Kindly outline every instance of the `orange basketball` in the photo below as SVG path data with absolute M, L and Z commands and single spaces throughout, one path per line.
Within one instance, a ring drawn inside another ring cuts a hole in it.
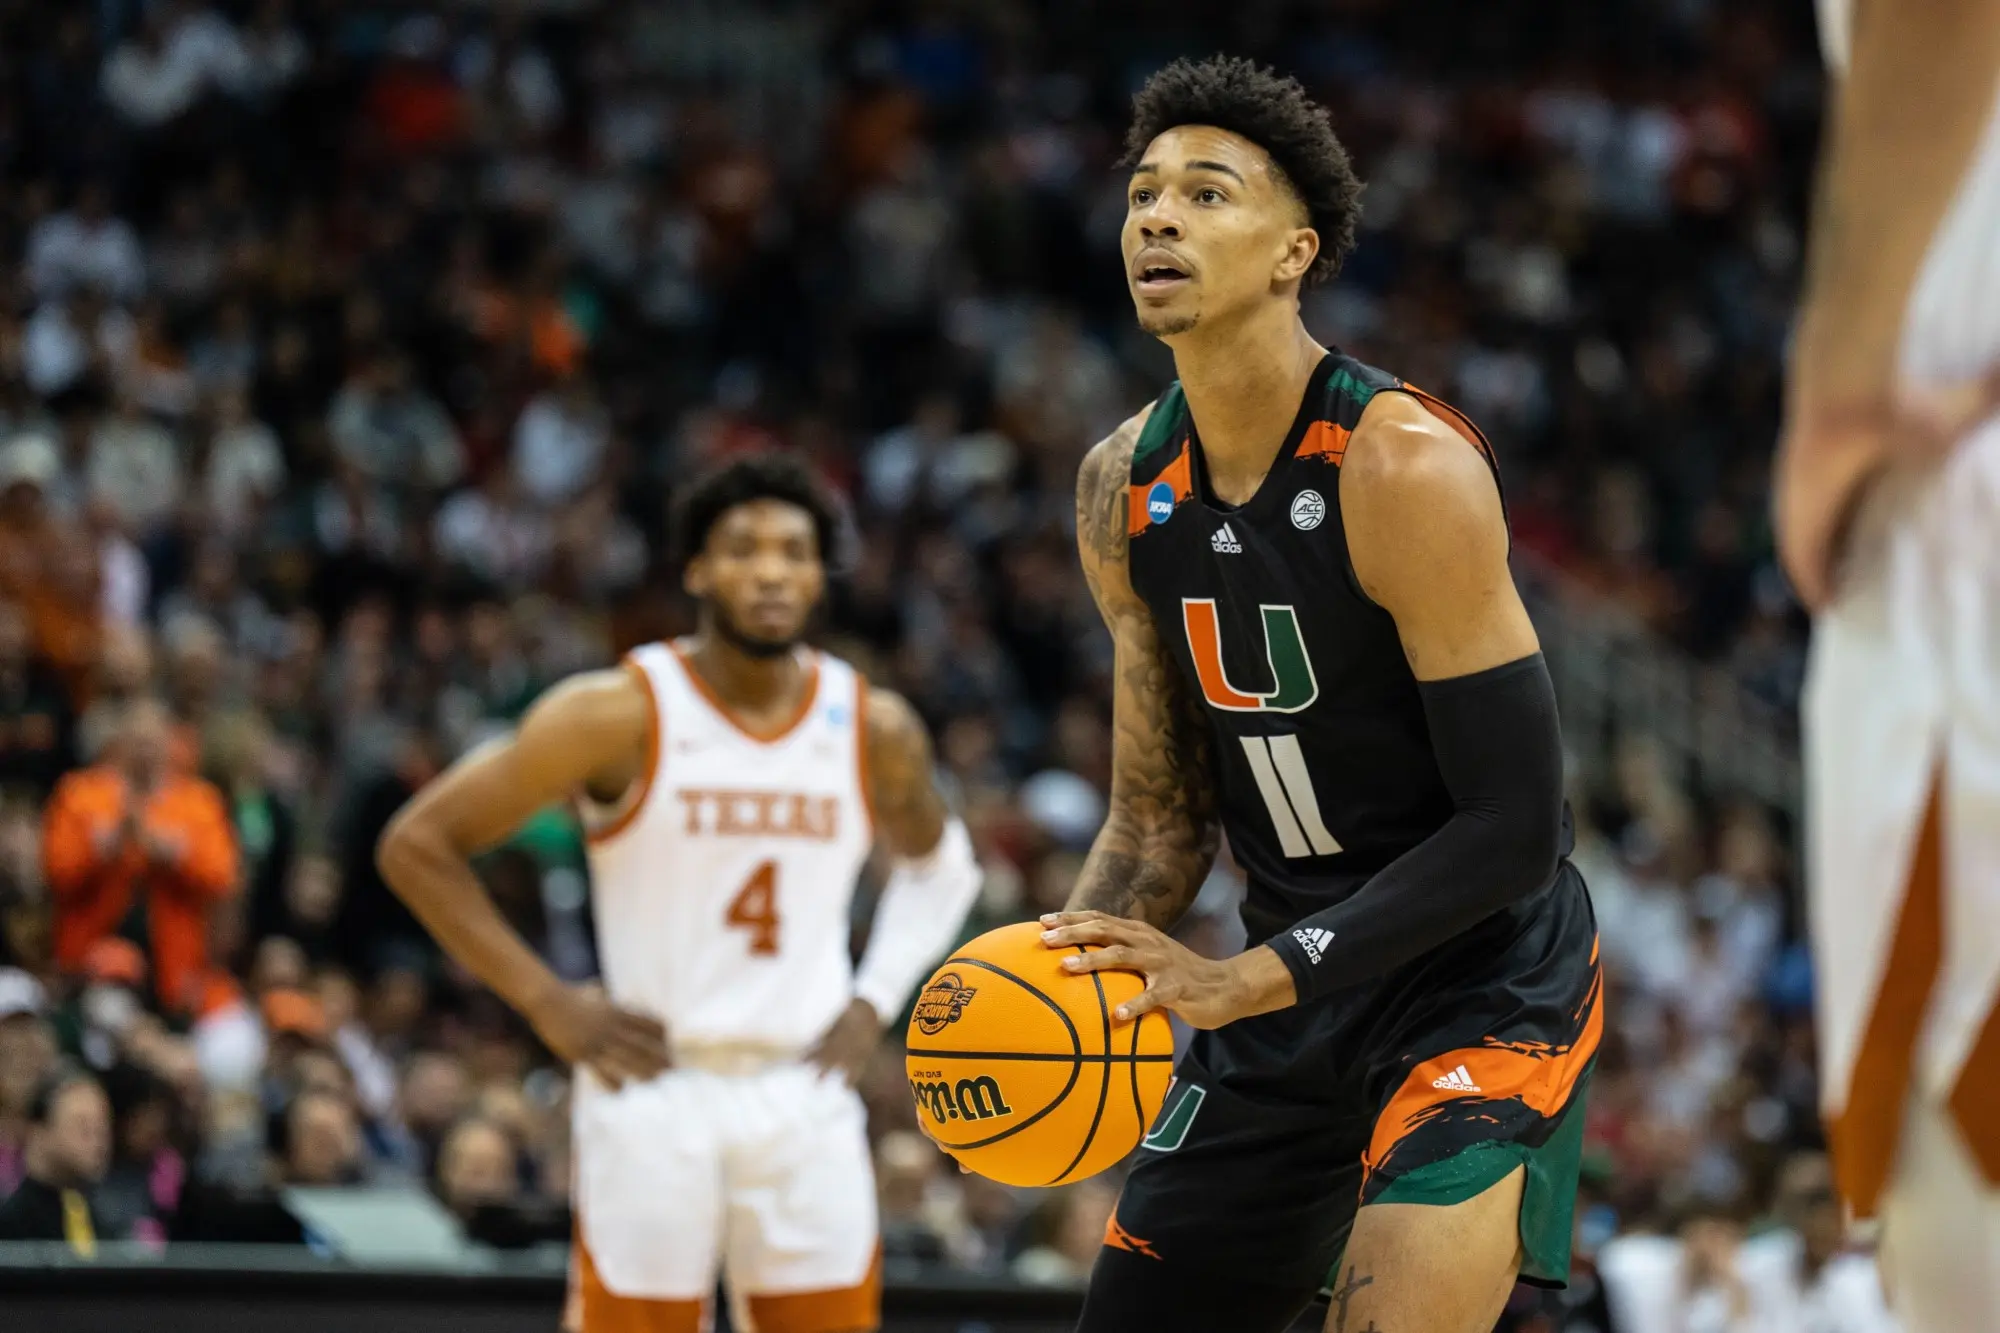
M 907 1034 L 907 1071 L 922 1127 L 941 1147 L 970 1169 L 998 1182 L 1021 1186 L 1048 1186 L 1084 1179 L 1116 1163 L 1137 1146 L 1163 1101 L 1172 1071 L 1172 1036 L 1165 1013 L 1156 1011 L 1120 1024 L 1113 1015 L 1116 1006 L 1144 989 L 1139 974 L 1109 971 L 1075 976 L 1062 969 L 1061 958 L 1091 946 L 1058 951 L 1041 944 L 1041 925 L 1027 922 L 995 929 L 967 943 L 935 971 L 918 998 Z

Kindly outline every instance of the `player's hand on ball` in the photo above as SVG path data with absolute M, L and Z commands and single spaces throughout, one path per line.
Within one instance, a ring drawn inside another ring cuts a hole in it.
M 830 1027 L 808 1055 L 808 1062 L 827 1072 L 839 1072 L 850 1086 L 856 1085 L 881 1041 L 882 1023 L 869 1001 L 855 998 Z
M 1149 924 L 1094 911 L 1047 914 L 1042 917 L 1044 943 L 1053 948 L 1097 945 L 1091 952 L 1064 959 L 1065 969 L 1079 975 L 1110 969 L 1142 973 L 1147 983 L 1141 994 L 1117 1007 L 1114 1018 L 1124 1023 L 1155 1009 L 1167 1009 L 1195 1028 L 1212 1029 L 1241 1018 L 1287 1006 L 1296 1000 L 1290 972 L 1272 950 L 1261 947 L 1222 961 L 1202 957 Z
M 561 986 L 527 1016 L 536 1033 L 553 1053 L 569 1063 L 588 1067 L 614 1090 L 627 1081 L 647 1081 L 667 1069 L 669 1062 L 664 1025 L 655 1018 L 616 1007 L 599 985 Z

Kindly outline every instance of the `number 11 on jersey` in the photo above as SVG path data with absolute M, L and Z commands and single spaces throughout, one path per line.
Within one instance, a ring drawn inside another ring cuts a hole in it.
M 1240 738 L 1253 774 L 1274 826 L 1282 851 L 1287 858 L 1330 855 L 1341 851 L 1341 846 L 1325 826 L 1298 738 L 1294 734 L 1269 737 L 1244 736 Z

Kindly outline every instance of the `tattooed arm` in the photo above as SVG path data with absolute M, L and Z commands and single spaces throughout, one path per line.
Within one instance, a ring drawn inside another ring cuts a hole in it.
M 1131 586 L 1127 558 L 1129 468 L 1149 407 L 1092 449 L 1080 469 L 1077 497 L 1078 541 L 1083 572 L 1115 644 L 1113 773 L 1109 812 L 1068 903 L 1068 911 L 1095 910 L 1169 930 L 1193 900 L 1210 867 L 1218 840 L 1206 721 L 1197 713 L 1182 677 L 1159 638 L 1150 611 Z
M 1080 472 L 1078 494 L 1079 543 L 1084 573 L 1115 641 L 1113 778 L 1110 809 L 1065 911 L 1042 917 L 1044 943 L 1053 948 L 1098 947 L 1064 957 L 1062 966 L 1074 973 L 1103 970 L 1137 971 L 1145 976 L 1145 991 L 1118 1006 L 1113 1017 L 1121 1023 L 1161 1007 L 1202 1029 L 1296 1003 L 1294 981 L 1277 952 L 1263 945 L 1221 961 L 1197 955 L 1165 933 L 1191 904 L 1212 862 L 1217 840 L 1217 811 L 1206 723 L 1157 633 L 1153 619 L 1130 583 L 1127 538 L 1130 459 L 1146 417 L 1142 412 L 1093 449 Z

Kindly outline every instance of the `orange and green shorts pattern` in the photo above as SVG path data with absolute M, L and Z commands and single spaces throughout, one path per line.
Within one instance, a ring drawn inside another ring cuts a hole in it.
M 1119 1200 L 1106 1244 L 1175 1267 L 1313 1291 L 1337 1264 L 1358 1208 L 1378 1202 L 1448 1205 L 1476 1196 L 1518 1167 L 1526 1168 L 1520 1221 L 1525 1280 L 1555 1286 L 1567 1281 L 1586 1094 L 1604 1021 L 1595 921 L 1582 877 L 1567 863 L 1549 888 L 1382 978 L 1294 1007 L 1196 1034 Z

